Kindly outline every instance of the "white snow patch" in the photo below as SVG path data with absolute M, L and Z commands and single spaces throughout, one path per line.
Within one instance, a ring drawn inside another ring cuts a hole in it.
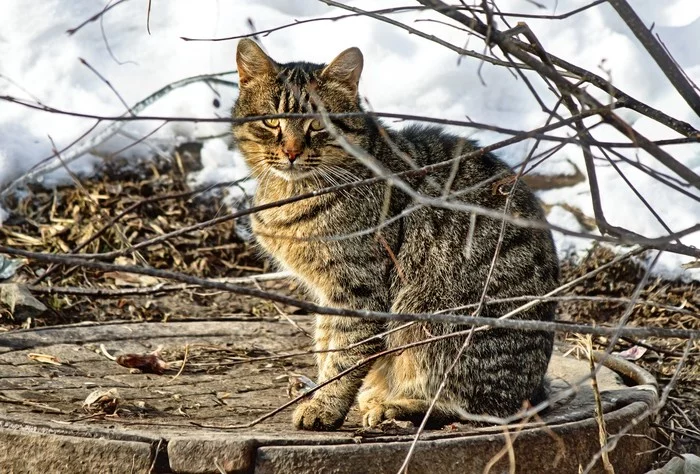
M 190 186 L 197 188 L 224 182 L 240 182 L 229 187 L 228 200 L 234 200 L 245 195 L 250 195 L 254 190 L 254 183 L 250 180 L 243 181 L 249 176 L 249 170 L 240 152 L 229 149 L 227 142 L 222 139 L 212 139 L 205 142 L 201 152 L 202 170 L 191 174 L 189 181 Z
M 105 116 L 122 115 L 127 109 L 116 94 L 78 59 L 83 58 L 111 83 L 129 107 L 169 83 L 186 77 L 235 69 L 236 41 L 186 42 L 179 37 L 221 37 L 250 33 L 251 25 L 260 30 L 314 17 L 342 15 L 348 13 L 316 2 L 176 0 L 154 4 L 150 19 L 151 35 L 146 30 L 145 1 L 131 1 L 118 4 L 97 21 L 88 23 L 72 36 L 65 33 L 104 7 L 91 0 L 35 0 L 28 9 L 26 0 L 0 1 L 0 17 L 5 19 L 0 37 L 0 93 L 70 111 Z M 366 57 L 360 90 L 375 110 L 480 122 L 523 131 L 544 125 L 548 117 L 523 83 L 506 69 L 456 54 L 446 48 L 371 18 L 349 18 L 296 25 L 259 38 L 269 54 L 282 62 L 297 60 L 327 62 L 348 46 L 359 46 Z M 676 118 L 700 128 L 700 121 L 609 5 L 602 4 L 564 20 L 525 20 L 548 51 L 607 78 L 630 95 Z M 51 138 L 61 150 L 95 125 L 95 119 L 53 114 L 0 100 L 0 188 L 52 154 Z M 75 173 L 90 174 L 97 159 L 118 153 L 125 157 L 142 158 L 169 152 L 180 142 L 225 134 L 227 123 L 164 122 L 155 120 L 128 122 L 122 131 L 70 166 Z M 700 84 L 700 3 L 696 0 L 635 0 L 633 6 L 646 24 L 651 25 L 692 80 Z M 613 168 L 599 160 L 597 168 L 605 214 L 610 222 L 653 238 L 667 232 Z M 154 116 L 227 117 L 237 91 L 227 85 L 198 83 L 174 91 L 141 113 Z M 673 232 L 700 222 L 699 202 L 649 177 L 629 164 L 619 163 L 620 168 Z M 224 139 L 206 139 L 202 152 L 204 169 L 189 178 L 197 187 L 239 179 L 248 174 L 239 153 L 229 150 Z M 554 207 L 548 216 L 551 223 L 580 231 L 573 215 L 555 204 L 566 203 L 593 217 L 587 182 L 577 186 L 540 193 L 539 197 Z M 433 12 L 414 11 L 391 15 L 394 19 L 456 45 L 483 52 L 483 44 L 459 30 L 435 23 L 414 21 L 446 18 Z M 507 12 L 560 14 L 581 6 L 580 0 L 540 0 L 546 10 L 524 0 L 499 0 L 498 7 Z M 536 168 L 540 174 L 573 173 L 572 163 L 584 171 L 580 148 L 568 144 Z M 636 113 L 622 109 L 617 113 L 650 139 L 677 138 L 677 134 Z M 654 272 L 665 276 L 700 279 L 700 272 L 681 269 L 691 258 L 664 253 Z M 700 172 L 700 151 L 697 144 L 666 147 L 667 151 L 695 172 Z M 589 240 L 555 235 L 561 255 L 581 255 L 589 245 Z M 676 179 L 671 172 L 643 151 L 620 149 L 624 156 Z M 509 146 L 498 153 L 513 166 L 527 156 L 532 141 Z M 488 144 L 508 137 L 497 133 L 450 126 L 452 130 Z M 593 137 L 605 141 L 627 141 L 621 134 L 607 125 L 594 128 Z M 557 100 L 535 74 L 526 75 L 550 108 Z M 64 169 L 42 179 L 49 187 L 70 180 Z M 367 10 L 378 9 L 376 0 L 349 0 L 344 3 Z M 681 238 L 682 243 L 700 247 L 700 232 Z M 381 8 L 405 6 L 405 1 L 383 0 Z M 161 127 L 139 145 L 122 148 Z M 560 137 L 574 134 L 571 128 L 551 132 Z M 589 86 L 588 90 L 602 100 L 606 96 Z M 695 197 L 698 190 L 682 188 Z M 555 145 L 544 142 L 538 151 Z

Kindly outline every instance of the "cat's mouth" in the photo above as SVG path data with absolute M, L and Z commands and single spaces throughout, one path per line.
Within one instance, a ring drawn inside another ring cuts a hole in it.
M 278 176 L 288 181 L 298 181 L 306 179 L 314 174 L 314 170 L 303 167 L 303 168 L 297 165 L 291 164 L 285 166 L 280 166 L 278 165 L 272 166 L 272 171 Z

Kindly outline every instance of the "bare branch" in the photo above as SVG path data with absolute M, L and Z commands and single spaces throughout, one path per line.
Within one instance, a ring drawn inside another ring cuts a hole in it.
M 217 289 L 243 295 L 252 296 L 290 305 L 312 312 L 329 315 L 355 317 L 387 321 L 436 321 L 455 324 L 472 325 L 481 325 L 490 327 L 529 330 L 558 331 L 611 336 L 647 337 L 652 336 L 660 337 L 695 338 L 700 337 L 700 331 L 694 330 L 663 328 L 623 327 L 617 328 L 543 321 L 499 319 L 451 314 L 426 314 L 390 313 L 362 310 L 328 307 L 271 292 L 264 291 L 192 276 L 174 271 L 128 265 L 119 265 L 96 261 L 80 259 L 73 255 L 38 253 L 0 245 L 0 253 L 25 257 L 34 260 L 66 265 L 75 265 L 105 271 L 117 271 L 151 276 L 209 288 Z
M 700 117 L 700 97 L 685 76 L 679 69 L 676 64 L 666 51 L 642 21 L 626 0 L 608 0 L 608 3 L 616 10 L 620 17 L 627 25 L 669 80 L 674 87 L 693 110 L 698 117 Z
M 101 11 L 84 21 L 79 25 L 66 31 L 67 35 L 73 35 L 82 28 L 89 23 L 97 20 L 101 18 L 106 12 L 119 5 L 127 1 L 128 0 L 119 0 L 116 2 L 108 5 L 104 7 Z
M 564 78 L 552 67 L 538 60 L 501 32 L 494 29 L 489 30 L 488 26 L 476 18 L 469 18 L 460 12 L 453 9 L 439 0 L 418 0 L 424 5 L 440 8 L 443 14 L 461 23 L 478 33 L 484 35 L 489 34 L 492 41 L 500 47 L 505 53 L 510 54 L 529 66 L 543 76 L 551 80 L 563 90 L 575 96 L 589 107 L 600 108 L 602 104 L 585 91 L 574 86 Z M 652 143 L 612 112 L 608 111 L 600 114 L 603 119 L 637 144 L 643 149 L 696 188 L 700 189 L 700 176 L 674 158 L 669 154 Z

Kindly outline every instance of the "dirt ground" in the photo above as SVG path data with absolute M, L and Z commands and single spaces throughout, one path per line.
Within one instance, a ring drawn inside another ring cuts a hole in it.
M 228 210 L 222 203 L 222 187 L 203 193 L 192 193 L 187 185 L 186 174 L 196 168 L 196 146 L 179 149 L 174 160 L 159 160 L 132 168 L 120 162 L 109 163 L 97 178 L 52 191 L 34 187 L 23 197 L 4 204 L 12 215 L 0 230 L 0 239 L 6 246 L 47 253 L 99 253 L 122 249 L 141 241 L 226 214 Z M 283 350 L 307 350 L 312 340 L 303 332 L 309 328 L 311 317 L 298 309 L 235 294 L 183 286 L 169 287 L 156 279 L 113 272 L 104 272 L 77 267 L 55 267 L 31 260 L 19 270 L 12 281 L 36 286 L 71 287 L 102 290 L 99 294 L 45 294 L 37 288 L 32 293 L 50 309 L 42 315 L 27 319 L 16 319 L 0 305 L 0 331 L 5 332 L 22 328 L 67 325 L 80 322 L 230 320 L 242 319 L 285 322 L 278 327 L 296 332 L 297 345 Z M 259 257 L 250 244 L 239 237 L 235 221 L 229 220 L 215 226 L 184 234 L 111 261 L 124 264 L 143 264 L 209 278 L 234 278 L 260 274 L 270 271 L 269 263 Z M 700 340 L 696 342 L 657 419 L 659 463 L 679 453 L 700 453 Z M 682 313 L 654 305 L 636 305 L 630 317 L 630 324 L 637 326 L 679 328 L 700 330 L 700 284 L 651 279 L 642 290 L 640 299 L 683 308 L 695 314 Z M 639 341 L 626 338 L 616 342 L 615 351 L 623 351 L 636 346 L 642 354 L 636 362 L 656 376 L 662 389 L 669 383 L 681 359 L 685 341 L 655 338 Z M 644 270 L 635 261 L 625 261 L 575 286 L 566 295 L 630 297 Z M 558 320 L 614 325 L 625 310 L 625 303 L 593 301 L 565 301 L 558 306 Z M 564 263 L 562 281 L 569 281 L 609 262 L 615 256 L 610 250 L 598 246 L 579 264 Z M 302 297 L 300 290 L 287 280 L 258 283 L 263 288 Z M 308 358 L 285 360 L 284 371 L 313 375 L 313 368 Z M 159 283 L 164 284 L 160 291 L 130 295 L 123 292 Z M 245 358 L 265 356 L 251 344 L 247 352 L 234 355 Z M 560 338 L 578 345 L 580 339 L 574 334 L 562 334 Z M 593 341 L 598 348 L 605 348 L 608 341 L 600 336 Z M 275 389 L 276 399 L 286 390 L 281 381 Z M 264 364 L 250 365 L 251 370 L 265 368 Z M 123 213 L 118 221 L 108 226 L 109 221 Z M 295 327 L 289 321 L 299 320 L 302 327 Z

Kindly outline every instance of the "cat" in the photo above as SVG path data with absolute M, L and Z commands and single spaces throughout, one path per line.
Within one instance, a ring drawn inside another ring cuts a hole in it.
M 487 299 L 544 294 L 558 286 L 559 265 L 550 231 L 502 224 L 502 220 L 436 206 L 417 206 L 409 194 L 382 181 L 274 207 L 252 214 L 252 228 L 260 246 L 283 268 L 292 272 L 322 306 L 402 313 L 433 313 L 479 302 L 503 226 L 502 243 L 486 290 Z M 280 114 L 317 112 L 316 118 L 271 118 L 232 124 L 234 140 L 258 182 L 254 203 L 261 205 L 333 185 L 367 179 L 376 175 L 345 149 L 348 145 L 364 150 L 392 174 L 440 162 L 479 148 L 475 143 L 432 127 L 408 126 L 399 131 L 388 129 L 374 118 L 363 114 L 358 88 L 364 57 L 358 48 L 346 49 L 327 65 L 306 62 L 276 63 L 251 39 L 240 40 L 236 58 L 241 88 L 231 114 L 235 118 Z M 365 426 L 373 427 L 390 418 L 420 423 L 466 336 L 460 336 L 422 345 L 384 356 L 319 389 L 295 409 L 292 423 L 301 430 L 333 430 L 339 428 L 357 398 Z M 493 329 L 473 333 L 464 353 L 454 367 L 428 421 L 434 427 L 466 419 L 471 414 L 504 417 L 518 412 L 526 401 L 536 403 L 546 398 L 547 386 L 545 375 L 553 345 L 552 332 Z M 423 196 L 438 198 L 448 192 L 449 199 L 502 212 L 510 195 L 509 214 L 544 222 L 544 214 L 536 198 L 502 161 L 489 153 L 419 176 L 405 178 L 406 183 Z M 423 321 L 398 330 L 399 323 L 318 314 L 315 329 L 315 346 L 318 351 L 336 350 L 366 339 L 370 341 L 347 350 L 317 353 L 318 381 L 326 381 L 372 354 L 426 338 L 453 333 L 469 326 Z M 549 321 L 554 318 L 554 303 L 542 303 L 520 313 L 517 318 Z M 483 304 L 479 315 L 496 318 L 518 306 L 514 303 Z M 322 112 L 350 115 L 330 119 L 332 127 L 325 128 Z M 371 337 L 393 329 L 397 330 L 376 339 Z

